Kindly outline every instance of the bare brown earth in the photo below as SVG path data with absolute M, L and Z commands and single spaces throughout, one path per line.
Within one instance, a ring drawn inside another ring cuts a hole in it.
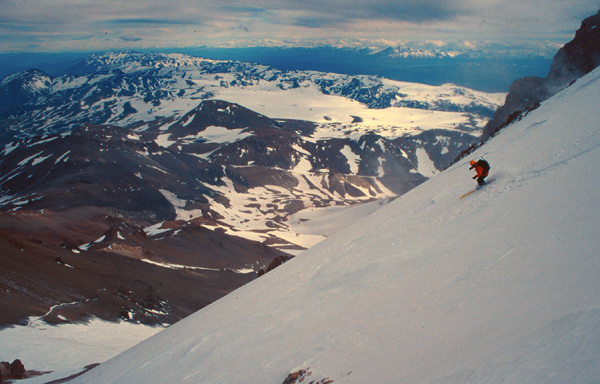
M 203 101 L 178 120 L 164 118 L 139 131 L 133 127 L 87 124 L 76 127 L 64 134 L 55 133 L 25 138 L 6 145 L 0 156 L 0 326 L 24 322 L 30 316 L 43 316 L 47 322 L 78 321 L 94 316 L 109 320 L 123 319 L 151 324 L 172 323 L 205 306 L 253 279 L 277 257 L 286 254 L 268 245 L 295 252 L 300 247 L 269 233 L 269 229 L 284 227 L 288 216 L 308 206 L 323 207 L 341 202 L 349 204 L 381 195 L 379 180 L 393 192 L 402 193 L 427 179 L 413 172 L 421 142 L 439 142 L 438 135 L 447 135 L 451 153 L 475 138 L 459 132 L 425 132 L 417 138 L 385 139 L 374 134 L 365 136 L 358 142 L 347 138 L 315 143 L 299 136 L 312 134 L 316 125 L 309 122 L 270 119 L 240 106 L 223 101 Z M 233 213 L 251 209 L 266 220 L 261 244 L 231 235 L 235 230 L 220 216 L 223 208 Z M 238 207 L 220 190 L 229 183 L 239 194 L 261 186 L 273 198 Z M 203 140 L 200 134 L 211 125 L 253 133 L 233 143 L 219 143 Z M 322 170 L 320 180 L 306 178 L 310 191 L 299 190 L 300 180 L 291 172 L 307 152 L 313 169 Z M 360 175 L 351 175 L 347 158 L 340 151 L 347 146 L 361 157 Z M 435 157 L 432 161 L 442 164 L 445 155 Z M 381 165 L 385 168 L 385 177 L 378 177 Z M 440 152 L 431 143 L 429 153 Z M 175 196 L 177 200 L 174 204 L 165 194 Z M 333 195 L 340 196 L 342 200 L 334 201 Z M 158 139 L 167 134 L 167 142 Z
M 86 250 L 75 248 L 76 239 L 70 236 L 69 227 L 74 227 L 73 236 L 81 236 L 83 227 L 94 233 L 106 226 L 106 222 L 99 223 L 70 221 L 57 212 L 46 213 L 19 211 L 18 214 L 0 213 L 0 275 L 0 326 L 25 323 L 30 316 L 39 316 L 49 323 L 85 320 L 92 316 L 113 321 L 121 319 L 149 324 L 173 323 L 205 306 L 255 278 L 257 273 L 242 274 L 234 272 L 260 260 L 257 271 L 277 256 L 277 252 L 261 244 L 230 236 L 196 225 L 174 222 L 165 224 L 173 229 L 162 234 L 162 238 L 148 238 L 142 230 L 131 234 L 114 228 L 106 230 L 103 241 L 95 243 Z M 182 264 L 189 267 L 174 269 L 150 264 L 142 259 L 158 263 Z M 176 230 L 180 232 L 176 237 L 170 235 Z

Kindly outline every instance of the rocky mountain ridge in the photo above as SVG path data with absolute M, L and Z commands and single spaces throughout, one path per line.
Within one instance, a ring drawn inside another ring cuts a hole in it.
M 595 15 L 586 18 L 576 32 L 574 39 L 562 47 L 555 56 L 548 74 L 546 78 L 530 77 L 520 78 L 512 83 L 504 105 L 497 109 L 492 120 L 488 122 L 482 135 L 483 140 L 488 138 L 528 109 L 534 108 L 540 103 L 556 94 L 568 86 L 577 79 L 587 74 L 600 65 L 600 11 Z

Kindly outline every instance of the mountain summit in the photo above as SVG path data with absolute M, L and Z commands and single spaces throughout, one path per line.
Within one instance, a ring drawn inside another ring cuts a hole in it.
M 593 165 L 600 163 L 600 119 L 595 110 L 600 103 L 600 72 L 599 68 L 550 99 L 475 152 L 472 157 L 484 156 L 492 166 L 488 185 L 463 199 L 459 197 L 474 187 L 466 158 L 359 222 L 335 234 L 265 276 L 250 283 L 73 381 L 77 383 L 147 383 L 151 382 L 204 383 L 291 383 L 306 379 L 316 383 L 474 383 L 493 382 L 534 383 L 589 383 L 600 377 L 600 267 L 598 231 L 600 227 L 598 191 L 600 176 Z

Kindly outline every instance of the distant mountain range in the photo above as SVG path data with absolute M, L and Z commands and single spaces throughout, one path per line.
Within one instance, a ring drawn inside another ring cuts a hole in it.
M 85 123 L 122 125 L 150 121 L 160 117 L 171 117 L 191 109 L 204 99 L 222 98 L 239 100 L 244 105 L 265 103 L 259 100 L 252 102 L 248 89 L 257 92 L 304 89 L 321 94 L 338 96 L 357 101 L 369 108 L 406 107 L 416 109 L 451 112 L 467 112 L 479 120 L 474 123 L 468 122 L 463 125 L 474 129 L 484 119 L 491 117 L 503 96 L 495 96 L 455 86 L 433 87 L 422 86 L 363 75 L 354 76 L 308 71 L 287 71 L 268 66 L 239 62 L 210 60 L 184 55 L 147 54 L 122 52 L 98 56 L 94 55 L 73 67 L 70 72 L 80 74 L 53 77 L 38 70 L 30 70 L 6 77 L 0 83 L 0 123 L 4 134 L 18 137 L 68 130 Z M 273 106 L 275 113 L 282 113 L 280 103 L 288 108 L 291 102 L 279 99 Z M 280 94 L 287 99 L 307 96 L 289 92 Z M 317 116 L 321 122 L 326 116 Z
M 345 47 L 324 45 L 313 47 L 258 47 L 236 48 L 215 48 L 207 47 L 185 48 L 157 51 L 142 51 L 146 53 L 181 53 L 198 57 L 206 57 L 218 60 L 254 63 L 271 66 L 285 70 L 304 70 L 355 75 L 373 75 L 395 80 L 432 85 L 451 83 L 487 92 L 506 92 L 514 79 L 526 76 L 544 76 L 549 69 L 555 48 L 544 50 L 538 47 L 536 53 L 510 50 L 503 46 L 466 50 L 399 47 Z M 105 52 L 71 52 L 69 53 L 26 53 L 0 54 L 0 78 L 15 73 L 34 68 L 55 76 L 61 76 L 67 74 L 79 74 L 72 68 L 92 54 L 102 54 Z
M 0 303 L 0 324 L 8 324 L 36 314 L 51 322 L 76 320 L 91 315 L 113 320 L 119 318 L 150 323 L 171 323 L 256 277 L 276 256 L 295 254 L 323 239 L 324 235 L 302 232 L 289 218 L 304 222 L 302 211 L 396 197 L 447 167 L 457 154 L 477 141 L 483 127 L 503 99 L 504 94 L 487 94 L 452 85 L 436 87 L 394 81 L 372 76 L 353 76 L 307 71 L 287 71 L 263 65 L 206 59 L 178 54 L 150 54 L 121 52 L 91 56 L 70 71 L 76 74 L 54 77 L 34 69 L 5 77 L 0 83 L 0 239 L 3 243 L 1 285 L 12 294 Z

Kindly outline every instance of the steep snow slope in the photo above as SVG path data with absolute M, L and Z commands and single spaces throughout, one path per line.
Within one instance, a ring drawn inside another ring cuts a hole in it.
M 575 383 L 596 381 L 600 374 L 600 261 L 599 175 L 594 166 L 600 163 L 600 119 L 596 110 L 600 102 L 600 71 L 594 71 L 503 132 L 472 156 L 485 156 L 492 165 L 491 184 L 461 200 L 460 196 L 474 186 L 467 158 L 359 222 L 339 232 L 289 262 L 73 381 L 79 383 L 281 383 L 292 372 L 306 370 L 314 382 L 327 378 L 337 383 L 498 383 Z

